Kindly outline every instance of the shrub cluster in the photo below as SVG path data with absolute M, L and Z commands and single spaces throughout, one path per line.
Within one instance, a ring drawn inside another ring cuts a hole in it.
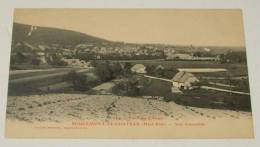
M 81 91 L 85 91 L 89 89 L 87 83 L 87 77 L 85 75 L 77 73 L 77 72 L 73 70 L 74 71 L 69 72 L 65 77 L 65 80 L 71 83 L 72 83 L 73 87 L 74 90 Z
M 128 63 L 121 64 L 117 62 L 115 63 L 106 62 L 102 63 L 95 63 L 95 72 L 96 74 L 102 82 L 106 82 L 111 80 L 117 77 L 124 76 L 125 76 L 130 73 L 130 71 L 131 65 L 127 64 Z
M 125 80 L 123 80 L 115 85 L 111 91 L 117 95 L 132 96 L 157 96 L 162 97 L 166 100 L 169 101 L 171 98 L 172 100 L 171 84 L 167 82 L 157 80 L 153 79 L 146 78 L 141 76 L 133 76 L 129 78 L 128 78 Z

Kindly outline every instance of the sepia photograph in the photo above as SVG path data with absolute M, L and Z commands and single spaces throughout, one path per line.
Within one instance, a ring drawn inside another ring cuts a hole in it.
M 94 8 L 90 9 L 42 8 L 16 8 L 14 10 L 10 57 L 8 92 L 6 110 L 6 137 L 11 138 L 123 138 L 134 138 L 139 139 L 146 138 L 165 139 L 182 138 L 216 139 L 231 138 L 254 138 L 253 119 L 251 107 L 249 79 L 243 21 L 243 12 L 239 9 L 123 9 L 106 9 Z

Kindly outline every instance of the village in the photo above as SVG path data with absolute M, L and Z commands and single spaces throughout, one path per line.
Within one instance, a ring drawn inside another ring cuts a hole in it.
M 175 47 L 158 45 L 137 45 L 120 43 L 115 45 L 106 43 L 96 46 L 92 44 L 78 44 L 74 49 L 64 48 L 70 46 L 64 46 L 54 45 L 50 46 L 42 45 L 34 45 L 24 42 L 14 43 L 13 50 L 11 56 L 11 68 L 19 70 L 29 68 L 47 68 L 58 68 L 56 69 L 66 68 L 70 71 L 77 70 L 85 71 L 85 78 L 90 79 L 90 83 L 99 83 L 121 78 L 124 79 L 131 78 L 137 75 L 149 79 L 171 83 L 171 93 L 179 95 L 180 94 L 185 95 L 186 91 L 196 91 L 196 89 L 205 89 L 207 90 L 242 95 L 242 97 L 249 97 L 248 83 L 245 81 L 248 81 L 247 73 L 239 73 L 243 75 L 235 75 L 239 69 L 235 69 L 239 66 L 245 68 L 243 53 L 239 52 L 228 51 L 223 53 L 214 53 L 213 49 L 207 48 L 190 46 L 186 52 Z M 72 84 L 64 84 L 63 80 L 60 84 L 55 83 L 55 85 L 64 85 L 57 87 L 66 88 Z M 38 88 L 41 89 L 47 89 L 51 91 L 53 86 L 44 85 L 45 88 Z M 12 75 L 10 81 L 12 84 L 20 79 L 12 79 Z M 106 78 L 107 75 L 101 75 L 105 73 L 112 74 Z M 65 72 L 60 76 L 64 76 L 69 72 Z M 163 96 L 165 94 L 156 94 L 159 96 Z M 103 73 L 97 76 L 97 72 Z M 235 79 L 241 77 L 241 79 Z M 50 76 L 45 77 L 49 78 Z
M 44 65 L 48 64 L 61 66 L 67 63 L 60 60 L 67 59 L 76 59 L 88 61 L 89 60 L 156 60 L 174 60 L 205 61 L 226 62 L 230 62 L 230 59 L 225 58 L 230 54 L 236 54 L 231 51 L 222 52 L 217 54 L 212 52 L 210 48 L 202 47 L 196 48 L 192 46 L 186 48 L 190 51 L 184 52 L 182 50 L 183 47 L 178 48 L 178 47 L 163 45 L 141 45 L 131 44 L 117 43 L 108 45 L 104 43 L 100 45 L 91 44 L 79 44 L 74 47 L 70 46 L 63 46 L 55 44 L 49 45 L 43 45 L 35 44 L 35 45 L 25 42 L 13 42 L 13 50 L 11 56 L 11 65 L 16 64 L 23 64 Z M 244 52 L 238 52 L 241 54 Z
M 30 41 L 32 37 L 40 28 L 33 26 L 25 26 L 29 28 L 29 32 L 26 31 L 23 40 L 13 40 L 12 45 L 9 79 L 7 114 L 7 118 L 31 122 L 36 121 L 63 121 L 63 119 L 83 119 L 87 117 L 95 119 L 107 119 L 116 118 L 120 116 L 128 117 L 132 117 L 136 115 L 134 111 L 136 108 L 143 113 L 138 113 L 138 117 L 149 115 L 156 117 L 159 115 L 166 117 L 172 117 L 178 121 L 181 117 L 171 115 L 173 109 L 181 109 L 193 112 L 209 119 L 216 119 L 218 116 L 213 116 L 196 111 L 202 109 L 211 109 L 215 112 L 220 113 L 227 111 L 231 113 L 237 112 L 238 116 L 242 112 L 251 113 L 251 108 L 246 60 L 245 52 L 243 48 L 235 49 L 231 47 L 217 47 L 186 45 L 179 46 L 164 44 L 139 44 L 120 42 L 111 42 L 102 40 L 101 42 L 90 42 L 71 44 L 64 44 Z M 60 115 L 61 111 L 70 111 L 64 116 L 59 118 L 59 120 L 54 119 L 55 116 Z M 96 108 L 92 110 L 83 106 L 92 104 Z M 47 112 L 43 114 L 38 111 L 43 109 Z M 56 109 L 56 105 L 63 106 L 59 109 Z M 30 40 L 25 42 L 24 38 L 28 38 Z M 179 114 L 184 115 L 189 114 L 189 112 Z M 72 101 L 71 106 L 66 105 Z M 125 108 L 129 108 L 129 110 L 122 110 Z M 166 107 L 161 109 L 161 105 Z M 165 110 L 170 106 L 170 110 Z M 129 111 L 129 115 L 125 114 Z M 70 109 L 67 107 L 74 107 Z
M 61 50 L 49 52 L 40 45 L 37 47 L 24 43 L 23 47 L 27 52 L 18 53 L 13 52 L 12 56 L 21 63 L 18 66 L 22 67 L 24 65 L 33 65 L 32 67 L 48 66 L 46 70 L 52 66 L 58 69 L 67 68 L 67 71 L 77 70 L 84 71 L 85 77 L 90 82 L 82 83 L 88 85 L 105 82 L 117 79 L 130 79 L 136 76 L 163 82 L 170 83 L 171 87 L 167 86 L 165 87 L 170 88 L 173 95 L 184 95 L 189 91 L 195 91 L 198 89 L 205 89 L 211 91 L 216 91 L 225 93 L 242 95 L 242 97 L 249 97 L 249 91 L 245 88 L 240 87 L 245 84 L 238 81 L 247 81 L 248 79 L 246 72 L 241 79 L 236 79 L 243 75 L 232 75 L 237 73 L 228 69 L 234 70 L 240 63 L 234 64 L 224 64 L 220 62 L 220 56 L 210 57 L 203 56 L 199 57 L 191 54 L 178 53 L 172 54 L 173 60 L 169 60 L 169 55 L 164 59 L 153 59 L 133 60 L 135 59 L 127 60 L 106 60 L 101 58 L 102 54 L 97 50 L 96 58 L 86 58 L 80 59 L 79 54 L 80 50 L 76 50 L 74 52 L 69 53 L 65 51 Z M 63 80 L 58 83 L 53 84 L 54 86 L 49 85 L 44 85 L 39 88 L 45 92 L 56 90 L 62 91 L 63 88 L 67 88 L 72 85 Z M 10 83 L 15 83 L 20 80 L 23 81 L 23 79 L 12 79 L 12 74 L 11 76 Z M 67 72 L 63 72 L 63 74 L 58 75 L 59 77 L 66 76 Z M 162 92 L 162 94 L 154 94 L 157 96 L 164 96 L 166 92 Z M 139 91 L 142 86 L 137 84 L 136 87 Z M 141 51 L 145 55 L 149 56 L 146 51 Z M 223 102 L 216 102 L 216 104 L 223 105 Z M 226 62 L 231 61 L 231 59 L 225 58 Z M 32 64 L 36 61 L 37 59 L 37 65 Z M 248 104 L 246 109 L 251 108 Z M 31 79 L 25 80 L 24 81 L 29 82 Z M 47 79 L 53 76 L 46 76 Z M 55 73 L 53 77 L 58 77 Z M 223 108 L 227 108 L 229 106 L 223 106 Z M 199 63 L 195 64 L 190 65 L 190 63 Z M 87 56 L 88 53 L 82 54 Z M 210 52 L 208 48 L 206 52 Z M 36 57 L 36 59 L 32 59 L 32 57 Z M 164 89 L 165 85 L 161 88 Z M 20 44 L 17 45 L 19 48 Z M 105 52 L 104 54 L 109 54 Z M 21 59 L 24 63 L 20 61 Z M 242 68 L 243 62 L 241 66 Z M 13 65 L 17 66 L 17 64 Z

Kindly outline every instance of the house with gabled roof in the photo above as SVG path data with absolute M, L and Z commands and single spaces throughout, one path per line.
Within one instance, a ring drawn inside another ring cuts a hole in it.
M 172 79 L 172 86 L 174 87 L 183 90 L 181 89 L 188 90 L 193 89 L 197 87 L 198 86 L 194 86 L 194 83 L 198 83 L 199 81 L 200 80 L 191 73 L 183 71 L 181 71 L 177 73 Z
M 143 74 L 147 73 L 146 68 L 143 64 L 135 64 L 131 69 L 132 72 L 135 73 Z

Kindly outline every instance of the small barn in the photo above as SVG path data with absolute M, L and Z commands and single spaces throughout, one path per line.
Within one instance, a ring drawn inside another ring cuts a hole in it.
M 131 69 L 132 72 L 134 73 L 138 73 L 143 74 L 147 73 L 146 68 L 143 64 L 135 64 Z
M 179 72 L 173 77 L 172 82 L 172 86 L 175 88 L 181 89 L 188 90 L 196 88 L 196 85 L 195 87 L 194 83 L 198 83 L 199 81 L 200 80 L 191 73 L 182 71 L 180 72 Z

